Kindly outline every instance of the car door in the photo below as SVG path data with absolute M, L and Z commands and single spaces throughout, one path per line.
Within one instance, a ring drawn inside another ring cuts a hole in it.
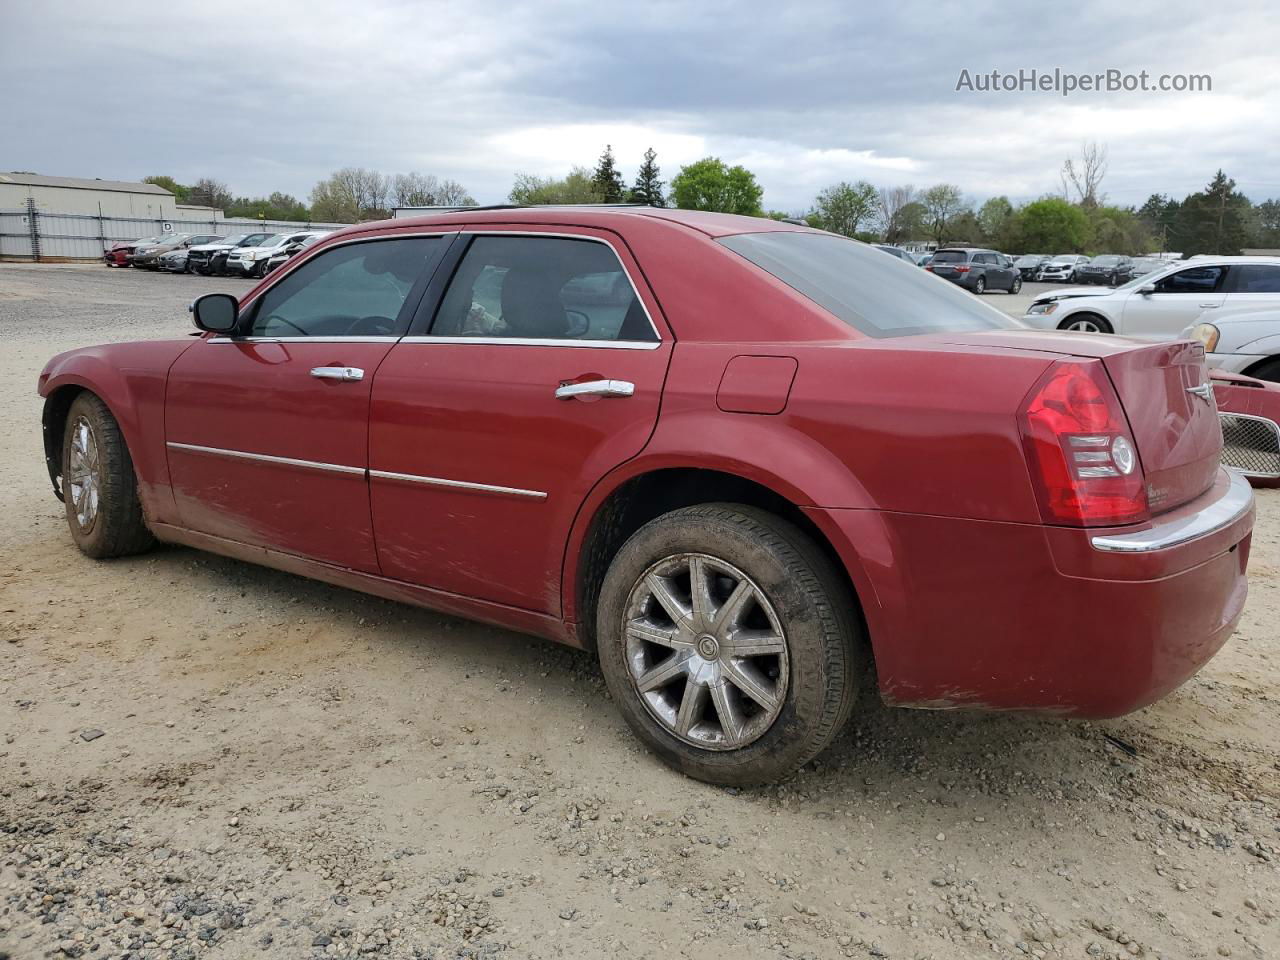
M 453 270 L 447 286 L 429 293 L 412 333 L 392 349 L 374 381 L 370 415 L 370 492 L 379 561 L 384 575 L 453 593 L 553 615 L 560 612 L 560 576 L 569 528 L 588 491 L 610 470 L 641 451 L 654 429 L 672 344 L 656 305 L 625 245 L 607 231 L 559 227 L 542 231 L 518 230 L 465 233 L 439 274 Z
M 417 236 L 400 233 L 343 243 L 320 250 L 241 308 L 241 336 L 208 336 L 183 353 L 170 370 L 167 386 L 165 428 L 170 475 L 182 524 L 191 530 L 369 572 L 377 571 L 366 476 L 370 387 L 377 367 L 406 328 L 431 273 L 448 241 L 445 236 Z
M 1121 327 L 1117 332 L 1144 339 L 1164 340 L 1176 337 L 1207 310 L 1218 309 L 1226 299 L 1223 290 L 1228 271 L 1226 265 L 1198 264 L 1169 274 L 1152 283 L 1153 291 L 1145 294 L 1135 290 L 1126 297 L 1121 317 Z

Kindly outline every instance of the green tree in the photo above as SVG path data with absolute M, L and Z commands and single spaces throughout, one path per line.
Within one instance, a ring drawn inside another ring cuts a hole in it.
M 1188 196 L 1182 203 L 1176 215 L 1170 238 L 1170 245 L 1186 255 L 1205 253 L 1221 255 L 1238 255 L 1253 231 L 1253 212 L 1251 202 L 1235 189 L 1235 182 L 1219 170 L 1204 191 Z
M 564 179 L 544 178 L 526 174 L 517 174 L 509 198 L 511 203 L 523 205 L 558 204 L 591 204 L 603 202 L 603 195 L 598 192 L 591 172 L 581 167 L 575 167 Z
M 1255 229 L 1253 245 L 1262 248 L 1274 249 L 1280 246 L 1280 200 L 1274 199 L 1268 199 L 1255 207 Z
M 1153 235 L 1143 219 L 1133 209 L 1110 206 L 1098 206 L 1085 210 L 1091 232 L 1090 249 L 1096 253 L 1105 253 L 1135 256 L 1150 252 L 1155 246 Z
M 189 188 L 187 202 L 191 204 L 224 209 L 234 198 L 226 184 L 213 178 L 204 177 L 199 179 Z
M 924 191 L 919 200 L 925 210 L 926 225 L 934 241 L 940 244 L 945 238 L 950 220 L 963 210 L 963 202 L 960 188 L 949 184 L 939 184 Z
M 659 177 L 660 170 L 656 163 L 656 151 L 651 147 L 646 150 L 633 187 L 630 196 L 632 202 L 655 207 L 664 207 L 666 202 L 663 192 L 663 182 Z
M 828 187 L 821 191 L 815 201 L 815 212 L 823 229 L 849 237 L 858 236 L 860 226 L 869 223 L 875 215 L 879 204 L 879 195 L 875 187 L 865 181 L 859 181 L 855 184 L 841 182 Z
M 602 202 L 611 203 L 619 203 L 623 201 L 625 187 L 620 173 L 617 169 L 611 145 L 607 145 L 598 162 L 592 177 L 592 182 L 596 192 L 603 198 Z
M 145 176 L 142 182 L 159 186 L 173 194 L 177 203 L 187 204 L 191 188 L 185 185 L 180 184 L 170 176 L 161 175 Z
M 983 242 L 1001 248 L 1014 246 L 1009 243 L 1011 225 L 1016 211 L 1006 196 L 999 196 L 988 199 L 978 211 L 977 216 Z
M 293 196 L 276 191 L 264 198 L 237 198 L 225 207 L 224 213 L 229 217 L 295 221 L 307 221 L 312 216 L 307 206 Z
M 1162 251 L 1167 248 L 1168 237 L 1174 226 L 1181 204 L 1169 197 L 1157 193 L 1150 196 L 1139 209 L 1136 214 L 1153 239 L 1154 248 Z
M 718 157 L 707 157 L 683 167 L 671 182 L 671 194 L 677 208 L 722 212 L 753 216 L 760 216 L 763 191 L 752 173 L 740 165 L 729 167 Z
M 966 207 L 962 209 L 947 221 L 947 234 L 948 242 L 963 243 L 978 246 L 988 242 L 985 237 L 985 232 L 979 218 L 972 209 Z
M 1016 235 L 1022 251 L 1033 251 L 1051 255 L 1084 251 L 1089 239 L 1089 222 L 1082 209 L 1059 197 L 1047 197 L 1025 205 L 1016 215 Z

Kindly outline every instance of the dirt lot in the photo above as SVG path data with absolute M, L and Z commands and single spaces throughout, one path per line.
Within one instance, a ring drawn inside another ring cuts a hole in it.
M 1208 669 L 1167 700 L 1132 717 L 1104 723 L 875 709 L 857 718 L 837 746 L 785 785 L 748 791 L 709 788 L 668 771 L 639 747 L 613 710 L 591 656 L 181 548 L 98 564 L 74 550 L 42 464 L 36 374 L 51 353 L 81 344 L 186 333 L 186 305 L 195 293 L 244 283 L 102 268 L 0 265 L 0 885 L 0 955 L 148 957 L 825 957 L 1280 957 L 1280 491 L 1260 492 L 1249 605 L 1238 634 Z

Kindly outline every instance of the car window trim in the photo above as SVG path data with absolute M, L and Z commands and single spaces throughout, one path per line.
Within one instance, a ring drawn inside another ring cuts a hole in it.
M 413 238 L 451 238 L 429 271 L 424 270 L 409 291 L 396 319 L 407 316 L 409 321 L 403 325 L 406 331 L 411 328 L 412 320 L 432 280 L 459 236 L 456 230 L 394 233 L 352 237 L 326 246 L 316 244 L 309 248 L 313 252 L 300 259 L 295 266 L 279 271 L 274 281 L 259 290 L 249 302 L 240 306 L 237 318 L 237 329 L 247 322 L 250 329 L 257 310 L 264 296 L 286 277 L 312 259 L 337 248 L 354 244 Z M 336 337 L 225 335 L 216 335 L 208 339 L 207 343 L 345 343 L 362 342 L 366 343 L 397 342 L 405 337 L 402 333 L 380 336 Z M 411 300 L 414 306 L 407 310 Z
M 447 276 L 437 285 L 432 298 L 423 297 L 418 313 L 410 324 L 409 333 L 401 339 L 406 343 L 481 343 L 516 346 L 551 346 L 585 348 L 656 350 L 664 344 L 664 338 L 647 305 L 626 262 L 611 239 L 590 234 L 553 231 L 467 229 L 460 231 L 453 247 L 448 252 L 450 261 Z M 462 261 L 474 239 L 481 236 L 526 237 L 580 240 L 605 244 L 613 254 L 639 302 L 656 340 L 651 341 L 596 340 L 545 338 L 490 337 L 467 337 L 436 335 L 430 333 L 436 322 L 439 309 Z M 443 257 L 436 274 L 443 274 L 444 261 Z M 425 327 L 426 333 L 414 332 Z

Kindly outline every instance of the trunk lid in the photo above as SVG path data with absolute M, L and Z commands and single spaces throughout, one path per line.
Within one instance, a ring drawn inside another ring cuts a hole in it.
M 1213 485 L 1220 465 L 1222 433 L 1205 363 L 1203 345 L 1189 341 L 1142 343 L 1115 336 L 1019 330 L 936 336 L 940 340 L 963 346 L 1029 350 L 1101 360 L 1125 410 L 1145 476 L 1152 514 L 1171 510 L 1201 495 Z

